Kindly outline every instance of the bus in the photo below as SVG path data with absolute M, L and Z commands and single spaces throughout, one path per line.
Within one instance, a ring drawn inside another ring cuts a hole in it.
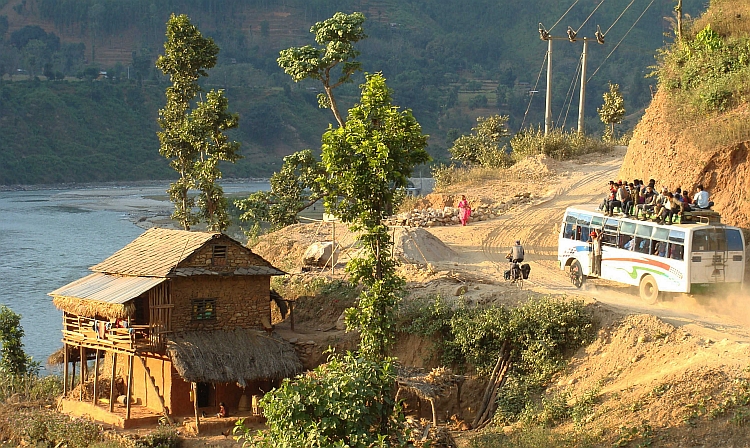
M 570 207 L 565 211 L 558 238 L 558 259 L 561 270 L 569 270 L 571 281 L 579 289 L 587 278 L 599 278 L 639 287 L 640 297 L 646 302 L 652 304 L 658 300 L 662 292 L 687 293 L 701 293 L 710 292 L 721 287 L 740 288 L 743 282 L 745 262 L 745 243 L 743 233 L 739 228 L 721 224 L 716 212 L 709 212 L 704 216 L 695 216 L 696 221 L 670 225 L 640 220 L 630 217 L 607 216 L 593 206 Z M 602 236 L 602 251 L 600 275 L 594 275 L 593 256 L 590 234 L 595 228 Z

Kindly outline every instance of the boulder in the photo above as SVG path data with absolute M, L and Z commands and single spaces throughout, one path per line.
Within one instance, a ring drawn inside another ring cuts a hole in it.
M 308 266 L 317 266 L 322 267 L 327 265 L 331 266 L 331 260 L 335 265 L 336 261 L 337 255 L 334 251 L 332 242 L 315 242 L 308 247 L 303 256 L 303 263 Z

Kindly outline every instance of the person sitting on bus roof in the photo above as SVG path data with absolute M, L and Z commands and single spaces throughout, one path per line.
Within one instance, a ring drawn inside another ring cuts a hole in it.
M 652 186 L 648 185 L 650 186 L 645 187 L 645 191 L 642 190 L 644 201 L 636 206 L 635 215 L 637 218 L 641 212 L 644 215 L 642 219 L 646 219 L 645 218 L 646 213 L 653 211 L 656 204 L 656 200 L 657 196 Z
M 609 208 L 609 204 L 610 200 L 614 197 L 615 185 L 614 181 L 610 180 L 609 183 L 609 187 L 608 185 L 609 190 L 602 203 L 599 207 L 599 211 L 600 209 L 606 213 L 607 212 Z
M 698 190 L 694 196 L 693 201 L 698 209 L 709 209 L 715 204 L 709 200 L 710 196 L 708 192 L 704 190 L 702 183 L 697 186 L 697 190 Z
M 672 221 L 674 213 L 676 212 L 678 208 L 677 201 L 675 201 L 673 193 L 667 191 L 666 198 L 667 198 L 662 207 L 657 217 L 657 222 L 660 224 L 667 223 L 667 220 Z
M 667 193 L 668 195 L 668 189 L 664 186 L 661 191 L 656 198 L 656 202 L 654 208 L 654 213 L 657 218 L 661 215 L 664 205 L 668 200 Z

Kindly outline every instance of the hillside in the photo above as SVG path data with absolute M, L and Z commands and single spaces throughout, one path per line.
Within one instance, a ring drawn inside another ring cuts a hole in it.
M 605 45 L 590 47 L 586 129 L 595 134 L 602 129 L 595 112 L 609 80 L 621 84 L 629 114 L 637 116 L 650 99 L 649 80 L 642 78 L 655 50 L 662 46 L 672 6 L 668 2 L 632 3 L 632 8 L 606 1 L 600 5 L 577 4 L 559 21 L 569 6 L 553 0 L 533 0 L 526 2 L 475 0 L 409 1 L 371 0 L 202 1 L 184 0 L 165 2 L 105 0 L 1 0 L 0 5 L 0 75 L 4 98 L 14 98 L 13 108 L 0 102 L 0 134 L 3 147 L 15 162 L 0 168 L 1 183 L 46 183 L 61 177 L 70 181 L 136 179 L 161 176 L 163 166 L 148 170 L 137 167 L 151 160 L 138 155 L 134 165 L 120 153 L 151 154 L 158 148 L 153 125 L 168 81 L 153 66 L 163 46 L 165 23 L 172 12 L 185 13 L 221 47 L 218 66 L 211 70 L 205 86 L 226 89 L 230 110 L 240 113 L 241 122 L 235 138 L 242 143 L 245 161 L 225 172 L 228 177 L 268 176 L 280 166 L 281 157 L 294 151 L 319 145 L 319 138 L 333 117 L 317 109 L 315 97 L 321 86 L 312 81 L 294 84 L 275 62 L 281 48 L 314 43 L 308 28 L 338 11 L 364 11 L 368 38 L 358 44 L 365 72 L 383 71 L 399 106 L 412 109 L 430 139 L 429 150 L 436 162 L 447 162 L 447 148 L 458 135 L 468 133 L 478 116 L 508 113 L 512 130 L 542 122 L 544 80 L 536 84 L 547 48 L 537 32 L 539 22 L 561 37 L 569 25 L 590 38 L 599 24 L 607 33 Z M 87 102 L 82 109 L 67 109 L 67 99 L 56 106 L 60 126 L 76 131 L 39 135 L 40 139 L 20 138 L 29 134 L 12 129 L 18 119 L 44 132 L 46 120 L 22 98 L 54 80 L 73 96 L 87 97 L 93 80 L 103 84 L 117 84 L 103 92 L 140 89 L 145 106 L 138 116 L 124 118 L 127 127 L 109 127 L 107 141 L 131 143 L 128 151 L 98 144 L 101 126 L 95 129 L 80 123 L 80 115 L 101 117 L 104 122 L 122 121 L 122 111 L 130 107 L 118 92 L 102 101 Z M 561 41 L 555 47 L 555 76 L 553 86 L 553 113 L 557 127 L 573 127 L 576 66 L 581 48 L 578 44 Z M 102 158 L 101 174 L 90 168 L 54 176 L 34 174 L 51 171 L 49 166 L 28 166 L 41 159 L 27 153 L 41 141 L 45 152 L 61 159 L 62 166 L 74 166 L 81 160 L 76 153 L 95 154 Z M 356 101 L 360 74 L 352 84 L 340 87 L 337 92 L 343 110 Z M 685 0 L 685 12 L 695 14 L 704 6 L 701 0 Z M 115 176 L 107 166 L 124 163 L 128 165 Z M 540 90 L 529 106 L 529 90 Z
M 748 154 L 750 147 L 750 108 L 747 101 L 750 83 L 750 4 L 724 0 L 711 2 L 711 7 L 686 30 L 685 43 L 669 46 L 662 55 L 658 71 L 659 90 L 640 123 L 636 126 L 619 177 L 625 179 L 657 179 L 662 184 L 673 189 L 679 187 L 693 191 L 698 184 L 703 184 L 710 193 L 726 222 L 746 228 L 750 227 L 750 192 L 747 187 L 750 177 Z

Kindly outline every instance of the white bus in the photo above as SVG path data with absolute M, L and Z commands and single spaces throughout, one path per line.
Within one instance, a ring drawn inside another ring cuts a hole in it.
M 696 216 L 697 222 L 667 225 L 623 217 L 608 217 L 594 207 L 581 206 L 568 208 L 563 218 L 558 239 L 558 260 L 562 271 L 568 268 L 573 285 L 580 288 L 587 277 L 596 277 L 639 287 L 641 299 L 649 303 L 657 302 L 660 292 L 698 293 L 710 291 L 720 286 L 739 288 L 743 281 L 745 262 L 745 240 L 740 228 L 723 225 L 717 220 Z M 594 276 L 593 256 L 590 233 L 593 229 L 602 234 L 602 251 L 600 275 Z

